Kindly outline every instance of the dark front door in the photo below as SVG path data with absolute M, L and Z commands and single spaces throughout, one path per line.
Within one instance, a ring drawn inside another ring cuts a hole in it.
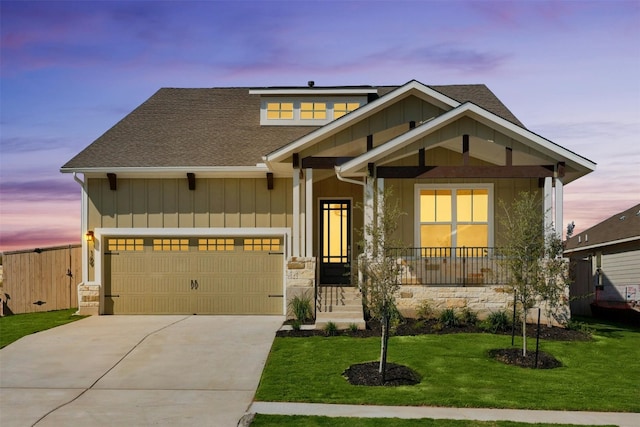
M 333 199 L 335 200 L 321 200 L 319 213 L 320 223 L 320 284 L 350 284 L 351 260 L 351 200 Z

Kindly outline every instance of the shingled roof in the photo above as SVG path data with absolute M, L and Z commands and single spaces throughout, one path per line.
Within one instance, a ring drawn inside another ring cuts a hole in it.
M 566 243 L 565 253 L 577 252 L 631 240 L 640 240 L 640 203 L 628 209 L 618 213 L 586 230 L 568 239 Z
M 94 168 L 138 168 L 240 166 L 254 166 L 262 161 L 262 156 L 279 148 L 319 128 L 312 126 L 260 126 L 260 96 L 249 93 L 250 88 L 206 88 L 198 89 L 164 88 L 159 90 L 147 100 L 64 165 L 61 170 L 88 170 Z M 519 121 L 485 85 L 466 85 L 429 86 L 433 89 L 459 102 L 469 101 L 503 118 L 523 127 Z M 379 96 L 386 95 L 399 86 L 377 86 Z

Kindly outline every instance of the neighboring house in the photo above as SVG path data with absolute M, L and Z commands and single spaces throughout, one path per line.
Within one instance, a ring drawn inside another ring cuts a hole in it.
M 574 280 L 571 286 L 572 306 L 572 313 L 589 315 L 589 304 L 594 303 L 601 306 L 637 306 L 640 299 L 640 203 L 622 212 L 618 213 L 586 230 L 569 238 L 566 242 L 564 253 L 571 261 Z
M 398 261 L 405 264 L 399 307 L 410 312 L 421 299 L 433 299 L 437 305 L 463 306 L 486 312 L 509 304 L 493 253 L 501 243 L 499 199 L 509 203 L 522 191 L 535 191 L 543 198 L 547 224 L 562 224 L 563 186 L 595 170 L 595 163 L 530 131 L 483 85 L 428 86 L 414 80 L 400 86 L 317 87 L 311 82 L 305 87 L 161 89 L 61 168 L 62 172 L 72 173 L 82 188 L 82 227 L 87 236 L 83 277 L 78 289 L 81 313 L 112 313 L 285 314 L 288 300 L 302 293 L 318 298 L 317 312 L 331 312 L 344 298 L 344 289 L 326 285 L 355 285 L 357 275 L 352 270 L 359 253 L 359 230 L 376 216 L 376 193 L 391 186 L 405 214 L 399 224 L 398 235 L 413 251 L 398 254 Z

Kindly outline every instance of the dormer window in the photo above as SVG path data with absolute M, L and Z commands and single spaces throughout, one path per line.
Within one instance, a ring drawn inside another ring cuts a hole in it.
M 356 102 L 335 102 L 333 106 L 334 119 L 341 117 L 354 110 L 360 107 L 360 103 Z
M 371 97 L 377 96 L 377 89 L 369 87 L 309 87 L 258 88 L 249 90 L 250 95 L 259 95 L 261 100 L 260 105 L 260 124 L 264 126 L 323 126 L 334 120 L 342 117 L 366 104 Z
M 324 102 L 300 102 L 300 120 L 325 120 L 327 117 L 327 104 Z
M 293 113 L 294 113 L 293 102 L 267 102 L 267 120 L 292 120 L 294 117 Z

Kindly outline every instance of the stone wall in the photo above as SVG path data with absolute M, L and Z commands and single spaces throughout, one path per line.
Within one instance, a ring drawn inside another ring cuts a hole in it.
M 455 286 L 439 286 L 403 285 L 398 294 L 396 302 L 401 313 L 407 317 L 415 317 L 417 308 L 425 301 L 437 312 L 448 308 L 461 309 L 466 307 L 471 311 L 476 313 L 481 320 L 486 318 L 490 313 L 502 310 L 513 311 L 513 295 L 504 286 L 471 286 L 467 287 Z M 541 322 L 545 324 L 550 323 L 556 326 L 567 322 L 570 318 L 568 295 L 563 300 L 562 306 L 557 310 L 555 318 L 547 319 L 545 312 L 545 303 L 541 302 L 537 305 L 542 309 Z M 527 314 L 527 323 L 537 323 L 538 308 L 533 308 Z
M 82 283 L 78 285 L 78 315 L 98 315 L 100 310 L 100 285 L 96 284 L 86 284 Z
M 290 301 L 297 296 L 303 296 L 308 297 L 311 301 L 313 313 L 315 310 L 315 305 L 316 261 L 315 257 L 292 257 L 287 261 L 286 274 L 286 290 L 287 312 L 287 320 L 294 317 L 288 309 Z

